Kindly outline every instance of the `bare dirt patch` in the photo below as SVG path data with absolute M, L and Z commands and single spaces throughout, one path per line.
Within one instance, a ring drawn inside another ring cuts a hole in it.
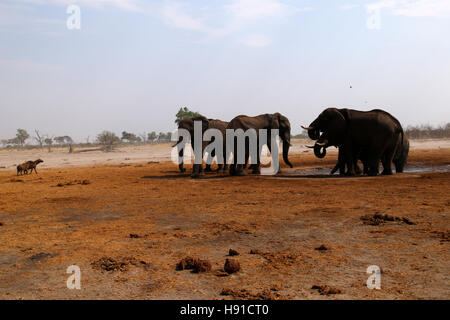
M 43 167 L 38 174 L 19 177 L 24 182 L 11 184 L 11 179 L 16 179 L 14 168 L 7 164 L 8 169 L 0 171 L 0 263 L 0 298 L 95 299 L 321 299 L 449 299 L 449 280 L 450 172 L 444 171 L 415 172 L 374 177 L 329 177 L 328 173 L 336 162 L 336 154 L 331 151 L 324 160 L 317 159 L 309 152 L 290 155 L 294 169 L 311 170 L 322 167 L 324 173 L 311 176 L 272 177 L 252 176 L 236 178 L 208 173 L 206 179 L 196 180 L 189 178 L 189 172 L 180 175 L 175 164 L 158 159 L 159 163 L 148 164 L 148 160 L 155 160 L 148 151 L 140 163 L 133 154 L 118 153 L 103 155 L 104 159 L 115 158 L 106 165 L 98 162 L 89 165 L 59 168 Z M 443 166 L 449 164 L 450 149 L 412 149 L 409 165 Z M 211 271 L 199 274 L 175 269 L 178 262 L 188 256 L 210 261 Z M 68 291 L 65 285 L 67 267 L 75 264 L 81 268 L 83 291 Z M 381 267 L 382 290 L 369 290 L 366 285 L 370 264 Z M 239 260 L 240 271 L 229 274 L 223 270 L 226 258 Z M 311 287 L 324 285 L 341 290 L 340 294 L 322 295 Z M 58 183 L 89 179 L 92 184 L 55 187 Z M 119 167 L 126 156 L 138 165 Z M 101 156 L 94 151 L 77 155 Z M 228 256 L 230 248 L 238 252 L 238 256 Z M 368 216 L 369 225 L 359 218 Z

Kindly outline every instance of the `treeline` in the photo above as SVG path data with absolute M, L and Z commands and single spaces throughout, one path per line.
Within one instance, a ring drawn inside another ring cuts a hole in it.
M 73 145 L 81 147 L 100 145 L 107 150 L 111 150 L 114 145 L 123 144 L 147 144 L 166 143 L 171 141 L 172 132 L 158 132 L 153 131 L 149 133 L 143 133 L 137 134 L 125 131 L 121 132 L 121 137 L 117 136 L 114 132 L 108 131 L 104 131 L 97 135 L 94 141 L 90 142 L 88 137 L 85 142 L 75 143 L 70 136 L 50 136 L 47 134 L 42 134 L 39 130 L 35 130 L 33 137 L 25 129 L 17 129 L 16 137 L 0 140 L 0 145 L 6 148 L 27 148 L 46 147 L 50 152 L 53 145 L 70 147 L 70 153 Z M 183 119 L 199 116 L 202 114 L 190 110 L 186 107 L 181 107 L 175 116 L 175 123 L 177 124 Z M 31 139 L 36 144 L 27 144 Z
M 446 123 L 448 124 L 435 127 L 428 125 L 408 126 L 405 131 L 405 132 L 409 139 L 437 139 L 450 138 L 450 123 Z
M 156 133 L 156 132 L 136 134 L 125 131 L 123 131 L 121 137 L 110 131 L 104 131 L 97 135 L 94 141 L 90 142 L 88 137 L 85 142 L 80 142 L 76 143 L 69 135 L 59 136 L 50 136 L 42 134 L 37 129 L 32 137 L 25 129 L 17 129 L 16 137 L 0 140 L 0 145 L 4 148 L 22 148 L 26 149 L 41 148 L 47 148 L 50 152 L 53 147 L 70 147 L 75 145 L 79 147 L 86 146 L 104 146 L 108 149 L 117 144 L 149 144 L 166 143 L 171 141 L 172 132 L 162 132 Z
M 450 123 L 439 126 L 424 125 L 410 126 L 412 125 L 406 127 L 405 132 L 409 139 L 441 139 L 450 138 Z M 293 138 L 308 138 L 308 133 L 304 130 L 300 134 L 291 136 Z

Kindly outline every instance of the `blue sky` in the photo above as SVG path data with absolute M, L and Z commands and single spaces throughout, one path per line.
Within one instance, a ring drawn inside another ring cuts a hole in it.
M 271 0 L 152 1 L 128 0 L 0 0 L 0 138 L 12 137 L 18 127 L 33 132 L 35 128 L 48 135 L 69 135 L 83 142 L 88 135 L 92 139 L 102 130 L 135 132 L 170 131 L 175 128 L 174 115 L 180 107 L 186 106 L 211 118 L 230 120 L 236 115 L 280 112 L 290 118 L 294 133 L 300 132 L 299 124 L 309 124 L 325 107 L 345 107 L 366 110 L 382 108 L 392 113 L 405 125 L 427 123 L 436 125 L 450 121 L 450 0 L 375 0 L 371 1 Z M 65 24 L 69 16 L 65 11 L 70 4 L 77 4 L 81 11 L 81 30 L 69 30 Z

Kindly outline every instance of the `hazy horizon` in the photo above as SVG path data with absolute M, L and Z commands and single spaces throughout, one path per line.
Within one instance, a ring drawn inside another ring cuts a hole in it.
M 1 0 L 0 8 L 0 139 L 13 138 L 18 128 L 23 128 L 33 135 L 35 129 L 51 136 L 70 136 L 78 142 L 91 141 L 104 129 L 119 134 L 123 131 L 136 133 L 167 132 L 175 129 L 175 115 L 179 108 L 185 106 L 210 118 L 229 120 L 240 114 L 254 115 L 279 112 L 288 117 L 292 126 L 292 134 L 301 133 L 300 125 L 308 125 L 324 108 L 335 107 L 365 110 L 381 108 L 391 113 L 405 125 L 431 124 L 435 126 L 450 122 L 450 2 L 445 0 L 332 1 L 255 0 L 169 1 L 107 0 L 21 0 L 17 1 Z M 66 20 L 72 15 L 66 11 L 69 4 L 77 4 L 81 11 L 81 29 L 68 30 Z

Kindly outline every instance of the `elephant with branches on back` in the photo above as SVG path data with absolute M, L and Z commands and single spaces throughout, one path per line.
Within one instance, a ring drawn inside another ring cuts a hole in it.
M 190 135 L 192 148 L 194 149 L 194 144 L 192 143 L 195 139 L 194 128 L 194 121 L 200 121 L 202 125 L 202 148 L 201 153 L 203 157 L 205 149 L 209 144 L 214 142 L 214 136 L 211 141 L 203 141 L 203 135 L 207 129 L 217 129 L 222 133 L 223 141 L 225 141 L 225 132 L 228 122 L 223 121 L 215 119 L 208 119 L 202 116 L 196 117 L 180 120 L 178 125 L 178 129 L 184 129 L 188 131 Z M 215 149 L 208 155 L 207 165 L 206 163 L 205 171 L 201 165 L 195 165 L 194 163 L 192 176 L 197 177 L 204 174 L 204 171 L 212 172 L 211 165 L 212 160 L 215 156 Z M 182 137 L 180 137 L 177 143 L 173 147 L 177 146 L 179 155 L 182 158 L 184 155 L 185 142 L 182 141 Z M 226 170 L 226 165 L 223 165 L 225 162 L 223 158 L 222 161 L 217 161 L 219 162 L 217 171 Z M 179 165 L 180 172 L 185 172 L 184 163 L 182 159 Z
M 259 149 L 260 143 L 258 134 L 260 129 L 267 129 L 267 139 L 266 143 L 268 147 L 269 151 L 271 151 L 271 129 L 278 129 L 280 138 L 283 146 L 283 159 L 286 164 L 292 168 L 292 164 L 289 162 L 288 155 L 290 145 L 291 131 L 290 121 L 284 116 L 279 113 L 275 113 L 273 114 L 264 114 L 253 117 L 251 117 L 244 115 L 240 115 L 232 119 L 228 124 L 227 129 L 233 129 L 236 133 L 236 130 L 241 129 L 245 132 L 250 129 L 255 129 L 257 136 L 256 142 L 257 144 L 257 159 L 252 159 L 252 173 L 256 174 L 260 174 L 260 150 Z M 249 153 L 249 148 L 250 138 L 245 138 L 245 163 L 243 164 L 238 162 L 237 138 L 235 138 L 233 154 L 233 161 L 230 167 L 230 175 L 246 175 L 244 169 L 248 161 Z
M 398 166 L 399 170 L 403 170 L 409 148 L 409 142 L 405 142 L 403 129 L 399 121 L 389 113 L 383 110 L 377 109 L 369 111 L 362 111 L 347 109 L 328 108 L 321 113 L 308 127 L 301 127 L 307 130 L 309 137 L 313 140 L 317 140 L 314 146 L 314 153 L 317 157 L 322 158 L 326 155 L 326 148 L 330 146 L 335 146 L 340 148 L 339 164 L 341 171 L 347 166 L 347 175 L 355 175 L 357 170 L 355 164 L 358 158 L 361 154 L 365 165 L 365 171 L 370 175 L 377 175 L 380 159 L 383 165 L 383 170 L 382 174 L 387 175 L 392 174 L 392 170 L 391 165 L 398 149 Z

